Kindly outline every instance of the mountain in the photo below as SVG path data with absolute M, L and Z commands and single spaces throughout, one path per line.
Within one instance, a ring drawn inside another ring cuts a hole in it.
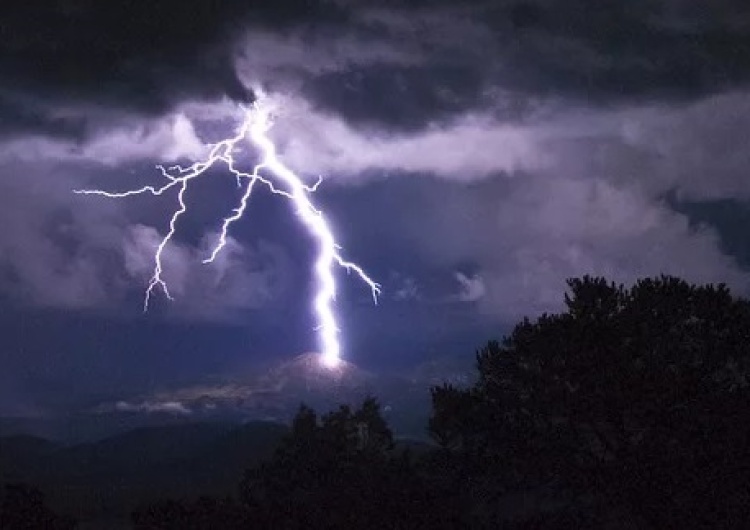
M 98 473 L 100 468 L 105 468 L 110 472 L 129 473 L 135 470 L 139 471 L 168 462 L 190 458 L 205 447 L 235 428 L 234 424 L 206 422 L 141 428 L 95 442 L 82 444 L 67 448 L 55 456 L 59 466 L 68 466 L 67 470 L 63 469 L 60 473 L 93 474 Z
M 344 403 L 355 404 L 376 391 L 378 378 L 350 363 L 342 360 L 336 367 L 329 367 L 323 364 L 319 353 L 307 353 L 279 363 L 259 375 L 251 375 L 239 381 L 232 381 L 211 385 L 199 385 L 160 392 L 135 399 L 99 405 L 95 412 L 100 414 L 125 413 L 137 413 L 146 414 L 163 413 L 200 419 L 264 420 L 288 422 L 303 402 L 320 410 L 327 410 Z
M 69 445 L 95 441 L 141 428 L 194 423 L 196 419 L 164 411 L 154 411 L 148 414 L 137 411 L 118 410 L 110 405 L 102 408 L 78 410 L 54 416 L 27 418 L 0 418 L 0 437 L 7 437 L 19 435 L 29 435 Z
M 468 384 L 472 376 L 467 364 L 450 358 L 435 359 L 420 365 L 407 373 L 377 374 L 362 369 L 350 362 L 343 360 L 335 367 L 325 366 L 319 353 L 306 353 L 290 359 L 283 360 L 260 373 L 215 384 L 205 384 L 173 389 L 142 396 L 133 399 L 101 404 L 94 412 L 104 419 L 113 419 L 121 415 L 132 417 L 170 417 L 173 423 L 196 421 L 239 421 L 262 420 L 288 423 L 303 403 L 322 413 L 336 408 L 342 404 L 358 405 L 366 396 L 375 396 L 381 403 L 384 415 L 397 436 L 421 439 L 426 439 L 426 426 L 431 404 L 429 387 L 447 382 L 458 385 Z
M 0 437 L 0 482 L 13 482 L 22 480 L 27 470 L 37 465 L 37 463 L 59 449 L 60 445 L 39 437 L 27 435 L 15 435 L 17 436 Z
M 325 367 L 317 353 L 308 353 L 288 359 L 284 359 L 263 371 L 241 377 L 227 378 L 223 381 L 168 389 L 116 401 L 101 403 L 95 407 L 52 418 L 0 418 L 0 435 L 29 434 L 70 444 L 90 442 L 136 429 L 170 425 L 184 425 L 199 422 L 239 423 L 260 420 L 288 423 L 303 402 L 323 413 L 346 403 L 356 406 L 368 395 L 375 396 L 381 403 L 384 415 L 397 436 L 425 439 L 430 407 L 430 387 L 445 382 L 461 386 L 468 384 L 475 378 L 472 363 L 449 357 L 432 359 L 407 371 L 389 374 L 368 372 L 345 360 L 333 368 Z
M 209 495 L 223 496 L 233 494 L 245 470 L 270 456 L 287 429 L 284 425 L 266 422 L 253 422 L 240 425 L 214 422 L 143 428 L 92 443 L 64 446 L 33 437 L 0 437 L 0 482 L 23 481 L 41 488 L 46 494 L 50 506 L 61 513 L 69 513 L 82 520 L 95 521 L 104 517 L 125 520 L 134 508 L 155 499 L 171 497 L 176 498 Z
M 269 370 L 260 380 L 267 385 L 276 389 L 298 391 L 302 390 L 313 391 L 336 392 L 358 390 L 366 387 L 374 382 L 375 376 L 359 368 L 354 364 L 341 359 L 334 368 L 323 363 L 320 353 L 311 352 L 300 355 L 288 361 L 284 361 Z

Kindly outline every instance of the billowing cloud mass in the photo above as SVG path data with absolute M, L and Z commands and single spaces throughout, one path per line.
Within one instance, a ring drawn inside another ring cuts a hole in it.
M 697 281 L 726 282 L 743 293 L 749 285 L 746 267 L 727 252 L 727 235 L 708 224 L 696 224 L 684 205 L 750 199 L 748 132 L 750 128 L 750 17 L 745 2 L 554 0 L 482 2 L 254 1 L 137 3 L 60 0 L 39 4 L 12 0 L 0 19 L 0 219 L 7 228 L 0 235 L 0 293 L 11 303 L 26 307 L 105 309 L 113 313 L 133 300 L 149 277 L 155 240 L 164 233 L 169 197 L 126 203 L 73 196 L 71 190 L 95 185 L 119 190 L 162 178 L 152 166 L 194 159 L 236 125 L 240 104 L 250 104 L 261 87 L 277 105 L 274 135 L 284 160 L 306 177 L 325 176 L 321 197 L 352 248 L 375 258 L 368 263 L 375 275 L 397 274 L 391 299 L 418 303 L 437 300 L 466 301 L 465 309 L 499 322 L 559 306 L 566 277 L 590 273 L 624 281 L 665 272 Z M 165 256 L 166 275 L 179 302 L 166 311 L 174 317 L 218 319 L 250 309 L 270 307 L 304 284 L 304 261 L 290 257 L 292 242 L 272 235 L 290 227 L 264 216 L 238 228 L 221 260 L 209 268 L 199 263 L 218 222 L 208 211 L 228 212 L 234 191 L 207 184 L 192 197 L 199 215 L 186 221 L 186 236 L 169 247 Z M 355 198 L 379 207 L 353 206 Z M 209 182 L 223 182 L 221 175 L 210 175 Z M 359 244 L 364 232 L 374 237 Z M 337 211 L 353 212 L 344 220 Z
M 206 234 L 198 248 L 177 244 L 170 245 L 164 253 L 162 262 L 165 270 L 165 278 L 171 295 L 179 301 L 174 310 L 179 316 L 196 318 L 221 316 L 222 312 L 243 309 L 252 309 L 268 305 L 286 289 L 289 260 L 283 249 L 263 241 L 259 242 L 256 248 L 244 247 L 231 237 L 227 239 L 225 247 L 211 264 L 202 264 L 205 257 L 210 255 L 218 234 Z M 137 225 L 130 228 L 124 242 L 123 250 L 125 271 L 138 284 L 147 284 L 152 275 L 154 267 L 154 251 L 164 237 L 151 227 Z
M 484 297 L 486 293 L 486 288 L 481 277 L 477 276 L 470 277 L 463 273 L 459 272 L 455 273 L 455 277 L 461 287 L 461 291 L 455 299 L 460 302 L 474 302 L 478 301 Z

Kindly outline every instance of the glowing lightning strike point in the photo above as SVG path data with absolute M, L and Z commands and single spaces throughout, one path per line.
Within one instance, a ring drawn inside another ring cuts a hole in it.
M 245 119 L 235 135 L 212 146 L 206 160 L 184 167 L 177 165 L 167 168 L 156 166 L 168 182 L 161 187 L 147 186 L 123 192 L 109 192 L 101 190 L 74 190 L 77 194 L 96 195 L 112 198 L 122 198 L 144 194 L 161 195 L 174 187 L 178 189 L 177 197 L 179 207 L 173 212 L 167 233 L 155 250 L 153 273 L 149 281 L 144 300 L 144 311 L 148 310 L 149 302 L 155 290 L 161 289 L 169 300 L 173 299 L 163 278 L 163 267 L 162 258 L 165 249 L 176 233 L 178 219 L 189 210 L 184 199 L 190 180 L 199 177 L 216 164 L 223 163 L 236 179 L 238 186 L 246 185 L 239 204 L 223 221 L 217 243 L 203 263 L 212 263 L 226 245 L 230 226 L 243 217 L 256 182 L 264 185 L 272 192 L 293 201 L 299 216 L 318 243 L 319 250 L 314 268 L 317 287 L 314 303 L 314 310 L 318 320 L 317 330 L 320 338 L 322 353 L 321 360 L 326 366 L 335 367 L 340 362 L 340 344 L 337 336 L 339 332 L 333 307 L 336 294 L 335 265 L 345 268 L 349 272 L 354 272 L 370 289 L 375 304 L 381 291 L 380 285 L 371 279 L 361 267 L 343 259 L 339 252 L 340 248 L 322 213 L 313 205 L 310 196 L 323 180 L 319 177 L 315 185 L 309 187 L 291 170 L 282 163 L 277 156 L 275 146 L 267 134 L 271 123 L 268 109 L 263 108 L 260 99 L 250 109 L 245 109 Z M 249 174 L 236 167 L 233 153 L 240 143 L 248 138 L 263 154 L 261 162 Z M 285 187 L 281 190 L 269 179 L 261 175 L 262 170 L 268 170 Z

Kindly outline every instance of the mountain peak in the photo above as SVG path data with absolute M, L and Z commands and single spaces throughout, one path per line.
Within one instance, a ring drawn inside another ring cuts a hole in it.
M 339 386 L 356 386 L 371 378 L 369 374 L 352 363 L 342 360 L 334 365 L 326 362 L 322 354 L 318 352 L 309 352 L 297 356 L 290 360 L 281 363 L 269 371 L 266 377 L 275 382 L 277 386 L 285 387 L 290 383 L 303 383 L 308 387 L 313 386 L 318 387 L 334 385 Z

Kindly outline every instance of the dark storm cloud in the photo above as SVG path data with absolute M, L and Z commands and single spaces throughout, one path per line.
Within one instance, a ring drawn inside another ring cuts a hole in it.
M 253 96 L 237 77 L 233 64 L 236 38 L 250 26 L 258 25 L 278 30 L 303 20 L 336 21 L 342 12 L 335 4 L 316 2 L 299 3 L 291 0 L 270 2 L 233 0 L 217 2 L 170 0 L 143 2 L 83 0 L 13 0 L 3 3 L 0 13 L 0 107 L 5 129 L 15 126 L 20 131 L 34 129 L 45 132 L 77 132 L 80 125 L 55 118 L 61 106 L 114 106 L 150 114 L 162 113 L 183 100 L 209 100 L 225 96 L 237 100 L 248 100 Z
M 407 4 L 402 3 L 360 4 L 351 16 L 360 38 L 388 40 L 420 59 L 406 64 L 374 63 L 368 68 L 348 65 L 344 59 L 336 70 L 312 73 L 305 81 L 306 96 L 322 109 L 340 113 L 348 120 L 388 128 L 411 129 L 453 117 L 469 109 L 486 108 L 494 95 L 504 99 L 522 93 L 523 99 L 560 99 L 588 104 L 608 105 L 660 100 L 687 100 L 745 85 L 750 77 L 750 9 L 744 0 L 705 2 L 694 0 L 668 0 L 663 2 L 606 0 L 532 0 L 518 1 Z
M 659 2 L 640 0 L 624 2 L 617 0 L 573 0 L 562 2 L 525 2 L 493 8 L 489 15 L 501 48 L 510 49 L 507 73 L 523 88 L 554 92 L 566 91 L 573 95 L 604 100 L 650 96 L 687 97 L 746 83 L 750 75 L 750 12 L 746 2 L 735 0 L 708 2 L 670 0 Z
M 0 124 L 0 138 L 10 135 L 28 134 L 42 131 L 46 136 L 73 138 L 81 138 L 86 132 L 86 121 L 79 117 L 54 117 L 39 109 L 13 99 L 7 95 L 0 94 L 0 116 L 2 120 Z
M 339 71 L 319 76 L 307 82 L 302 92 L 310 95 L 317 105 L 322 108 L 333 109 L 346 116 L 347 120 L 353 123 L 366 126 L 377 126 L 385 123 L 390 127 L 405 130 L 417 129 L 432 121 L 442 121 L 463 112 L 481 101 L 484 81 L 479 69 L 457 64 L 434 65 L 429 67 L 392 65 L 381 64 L 362 70 Z
M 252 71 L 243 73 L 264 83 L 295 78 L 313 104 L 359 123 L 410 130 L 451 117 L 471 108 L 485 107 L 497 90 L 523 94 L 525 98 L 564 97 L 604 103 L 635 99 L 692 97 L 746 83 L 750 72 L 750 10 L 742 0 L 726 0 L 708 3 L 695 0 L 670 0 L 662 2 L 599 0 L 557 0 L 478 2 L 255 1 L 229 0 L 221 2 L 166 0 L 146 2 L 79 0 L 12 0 L 0 13 L 0 108 L 4 121 L 0 133 L 42 131 L 48 134 L 82 135 L 86 119 L 60 108 L 99 105 L 152 114 L 164 113 L 182 101 L 211 100 L 225 96 L 239 101 L 253 98 L 236 69 L 237 59 L 249 61 Z M 386 45 L 389 51 L 380 57 L 371 51 Z M 290 46 L 298 48 L 289 60 Z M 321 53 L 328 64 L 320 66 Z

